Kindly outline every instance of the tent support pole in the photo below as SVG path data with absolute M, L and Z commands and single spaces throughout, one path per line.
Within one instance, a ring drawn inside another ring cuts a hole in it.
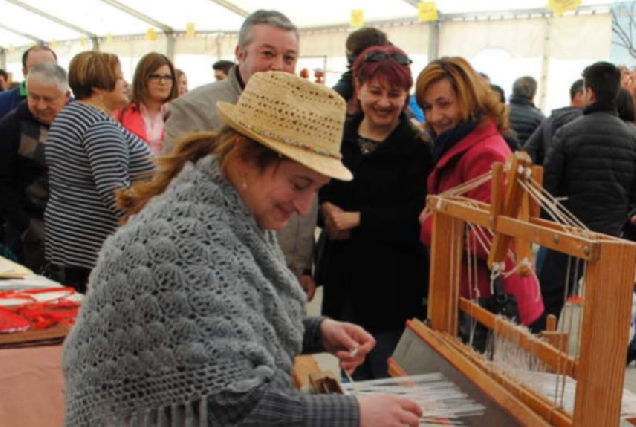
M 548 78 L 551 51 L 552 27 L 552 16 L 546 15 L 544 19 L 545 21 L 545 26 L 543 44 L 543 53 L 542 57 L 540 81 L 538 83 L 540 97 L 536 103 L 537 107 L 545 111 L 547 102 Z
M 166 39 L 166 55 L 174 65 L 175 60 L 174 55 L 175 57 L 175 49 L 176 37 L 174 33 L 175 32 L 167 32 L 165 33 Z
M 100 49 L 100 47 L 99 38 L 95 36 L 93 37 L 91 37 L 92 47 L 92 49 L 95 51 L 99 51 Z
M 429 39 L 428 52 L 427 59 L 429 62 L 438 58 L 439 56 L 439 40 L 441 25 L 441 20 L 430 21 L 430 32 Z

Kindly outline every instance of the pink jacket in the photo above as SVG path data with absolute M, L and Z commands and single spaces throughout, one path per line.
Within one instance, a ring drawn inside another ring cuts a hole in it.
M 114 112 L 114 116 L 122 125 L 122 126 L 142 139 L 149 147 L 153 153 L 158 154 L 163 150 L 163 143 L 159 144 L 150 144 L 146 131 L 146 126 L 139 106 L 137 103 L 133 103 L 125 110 L 118 110 Z M 163 134 L 162 136 L 162 142 L 163 140 Z
M 491 120 L 479 125 L 479 126 L 462 140 L 448 150 L 437 163 L 429 176 L 427 184 L 428 194 L 433 195 L 441 193 L 490 171 L 493 162 L 504 162 L 511 152 L 508 146 Z M 518 303 L 521 324 L 528 325 L 537 319 L 543 311 L 543 304 L 537 281 L 534 276 L 522 277 L 514 273 L 504 280 L 504 292 L 514 294 Z M 476 250 L 477 256 L 483 262 L 478 262 L 477 275 L 477 286 L 480 298 L 490 297 L 490 272 L 485 262 L 485 253 L 481 250 Z M 467 192 L 466 197 L 483 202 L 490 203 L 491 197 L 491 183 L 487 182 Z M 476 298 L 476 293 L 473 289 L 469 289 L 467 256 L 464 256 L 461 276 L 460 291 L 463 297 L 471 299 Z M 423 243 L 430 247 L 432 226 L 432 217 L 429 217 L 422 225 L 420 238 Z M 507 257 L 505 271 L 514 270 L 514 263 Z

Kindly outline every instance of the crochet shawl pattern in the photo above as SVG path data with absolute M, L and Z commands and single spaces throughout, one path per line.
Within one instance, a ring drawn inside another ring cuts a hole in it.
M 290 380 L 294 357 L 309 346 L 319 351 L 319 318 L 304 324 L 309 330 L 303 344 L 305 296 L 294 275 L 288 270 L 274 233 L 260 229 L 234 189 L 222 175 L 215 157 L 209 156 L 195 164 L 188 164 L 161 195 L 152 199 L 144 209 L 106 241 L 91 277 L 90 288 L 76 323 L 65 343 L 63 366 L 66 379 L 66 425 L 96 427 L 186 425 L 267 425 L 266 419 L 243 423 L 254 407 L 262 406 L 263 385 L 286 396 L 297 394 Z M 339 415 L 348 417 L 347 426 L 358 420 L 356 402 L 341 400 L 324 404 L 338 407 Z M 273 415 L 281 426 L 281 415 L 280 410 Z

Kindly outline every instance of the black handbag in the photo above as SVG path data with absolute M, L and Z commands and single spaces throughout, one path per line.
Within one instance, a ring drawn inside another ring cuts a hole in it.
M 516 297 L 512 294 L 505 293 L 504 288 L 504 281 L 502 276 L 498 276 L 494 281 L 493 286 L 493 294 L 488 298 L 481 299 L 477 302 L 481 307 L 496 315 L 502 316 L 515 323 L 519 323 L 519 312 Z M 481 353 L 492 353 L 492 340 L 489 340 L 489 329 L 466 314 L 461 312 L 460 323 L 460 337 L 464 343 L 471 345 L 477 351 Z
M 508 294 L 504 292 L 504 284 L 503 277 L 499 276 L 494 280 L 493 289 L 494 292 L 490 298 L 482 299 L 479 300 L 479 305 L 493 314 L 502 316 L 515 323 L 519 323 L 520 319 L 516 297 L 512 294 Z

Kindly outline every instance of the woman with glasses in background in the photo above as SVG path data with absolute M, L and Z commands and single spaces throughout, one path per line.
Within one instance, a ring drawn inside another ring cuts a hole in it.
M 145 141 L 153 153 L 157 154 L 163 150 L 165 104 L 178 96 L 178 87 L 176 74 L 172 63 L 166 56 L 158 53 L 151 52 L 141 58 L 136 68 L 132 84 L 132 95 L 131 102 L 123 109 L 115 113 L 116 118 L 121 122 L 123 126 Z
M 363 51 L 353 63 L 353 76 L 359 111 L 346 122 L 342 147 L 343 162 L 354 174 L 353 182 L 332 181 L 321 190 L 319 199 L 325 246 L 319 261 L 318 282 L 324 286 L 323 314 L 335 319 L 357 323 L 369 331 L 378 342 L 364 362 L 353 374 L 353 379 L 362 380 L 387 377 L 387 362 L 403 332 L 406 320 L 426 315 L 423 300 L 427 287 L 428 265 L 425 249 L 418 239 L 418 215 L 424 206 L 426 195 L 426 180 L 432 165 L 430 145 L 422 140 L 419 132 L 412 127 L 405 112 L 413 80 L 409 66 L 411 61 L 404 52 L 393 46 L 374 46 Z

